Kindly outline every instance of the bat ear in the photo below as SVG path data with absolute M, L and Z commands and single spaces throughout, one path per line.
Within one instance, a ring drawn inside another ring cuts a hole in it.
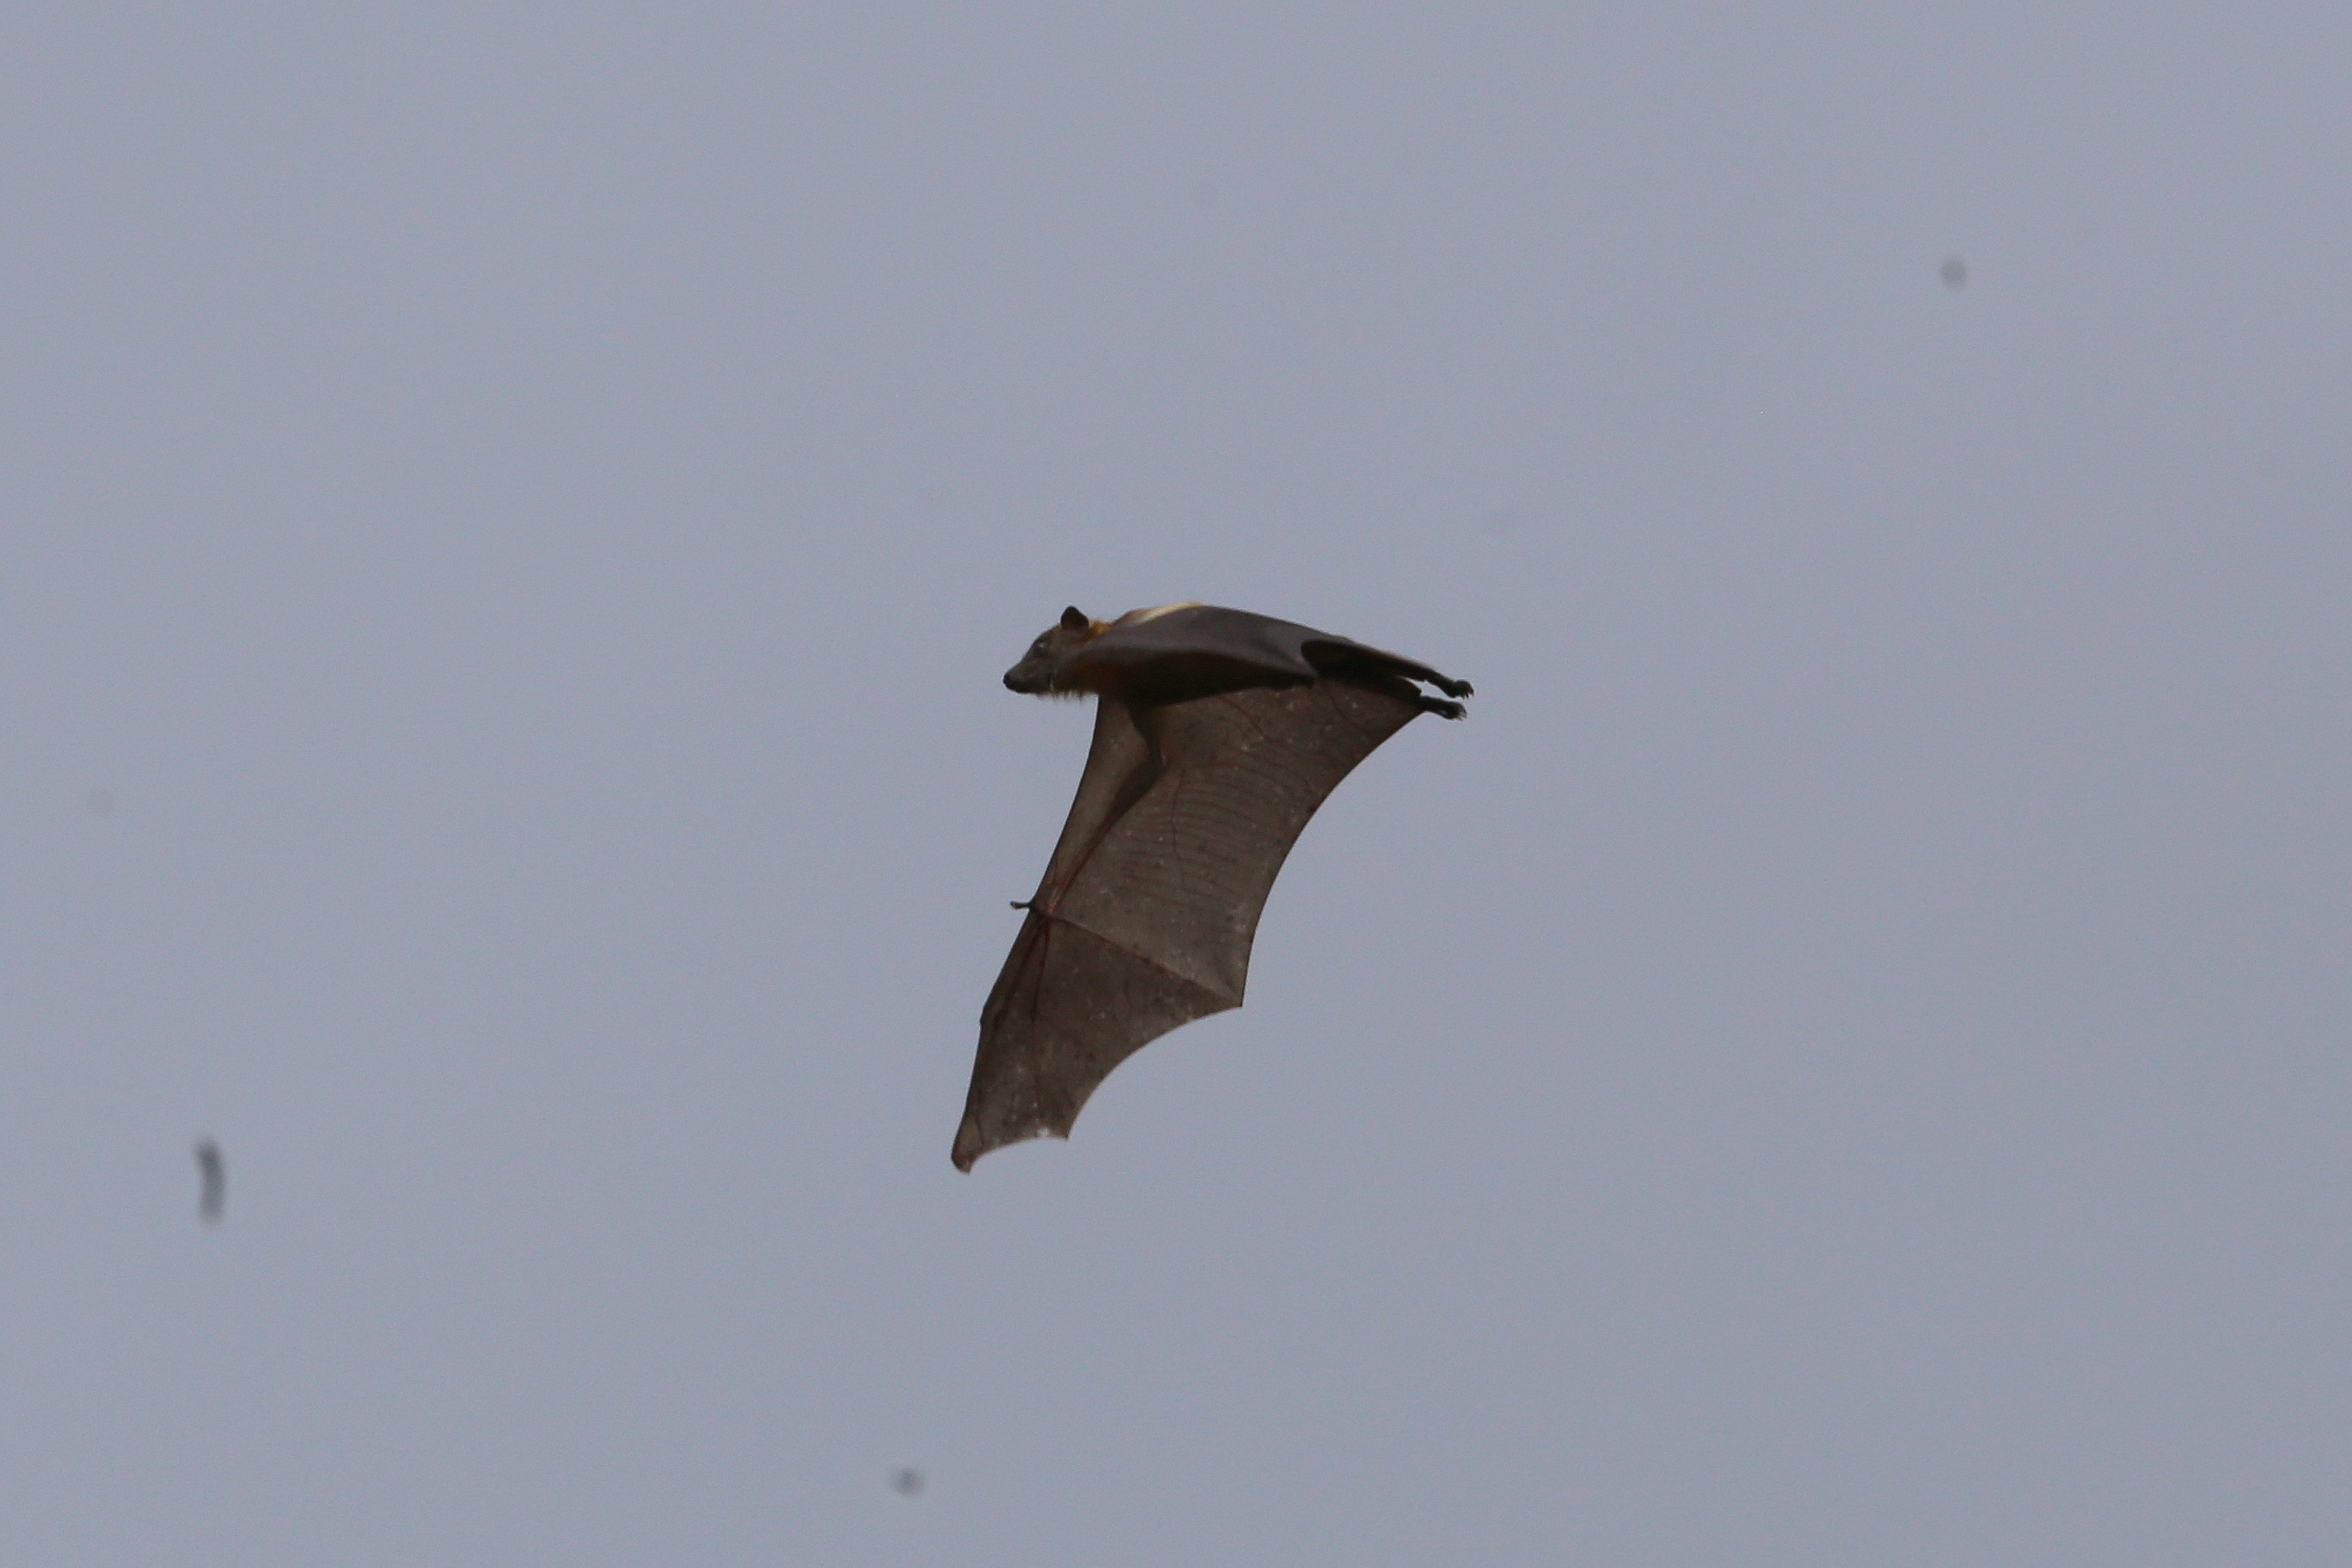
M 1091 618 L 1074 605 L 1066 607 L 1061 619 L 1060 626 L 1074 630 L 1082 629 L 1091 625 Z

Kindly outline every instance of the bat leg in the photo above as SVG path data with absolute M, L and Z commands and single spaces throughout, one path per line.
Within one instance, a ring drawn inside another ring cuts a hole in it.
M 1451 720 L 1465 718 L 1466 710 L 1461 702 L 1426 696 L 1409 678 L 1392 673 L 1351 673 L 1346 679 L 1355 684 L 1371 689 L 1401 700 L 1412 703 L 1421 711 Z
M 1423 683 L 1435 688 L 1453 700 L 1475 695 L 1470 682 L 1454 679 L 1429 667 L 1381 650 L 1340 641 L 1309 642 L 1303 650 L 1320 673 L 1367 680 L 1394 693 L 1398 689 L 1389 684 L 1391 680 Z M 1463 717 L 1461 711 L 1423 704 L 1423 710 L 1450 718 Z

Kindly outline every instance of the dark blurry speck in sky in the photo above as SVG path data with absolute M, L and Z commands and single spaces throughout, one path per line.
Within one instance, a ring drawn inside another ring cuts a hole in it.
M 208 1223 L 218 1223 L 223 1216 L 225 1206 L 226 1178 L 225 1163 L 217 1142 L 209 1138 L 202 1138 L 195 1144 L 194 1151 L 201 1179 L 200 1215 Z

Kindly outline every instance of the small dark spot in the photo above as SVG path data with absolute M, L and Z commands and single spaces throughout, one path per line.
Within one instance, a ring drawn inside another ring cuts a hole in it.
M 94 788 L 88 793 L 85 801 L 86 808 L 90 815 L 101 817 L 111 816 L 116 808 L 116 799 L 112 792 L 103 788 Z
M 911 1468 L 901 1468 L 893 1471 L 889 1479 L 890 1488 L 903 1497 L 912 1498 L 919 1495 L 925 1487 L 925 1477 L 920 1470 Z
M 1941 279 L 1948 288 L 1957 289 L 1964 287 L 1968 279 L 1968 268 L 1964 259 L 1957 255 L 1948 257 L 1942 264 L 1940 270 Z
M 225 1207 L 226 1180 L 225 1163 L 219 1147 L 213 1139 L 206 1137 L 199 1140 L 194 1147 L 201 1179 L 200 1215 L 206 1223 L 217 1224 L 223 1216 Z

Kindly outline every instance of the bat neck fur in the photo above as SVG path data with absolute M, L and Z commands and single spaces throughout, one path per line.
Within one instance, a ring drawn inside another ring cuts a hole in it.
M 1090 622 L 1097 636 L 1109 625 L 1129 626 L 1139 625 L 1177 610 L 1200 607 L 1200 601 L 1181 601 L 1157 606 L 1131 610 L 1111 623 Z

